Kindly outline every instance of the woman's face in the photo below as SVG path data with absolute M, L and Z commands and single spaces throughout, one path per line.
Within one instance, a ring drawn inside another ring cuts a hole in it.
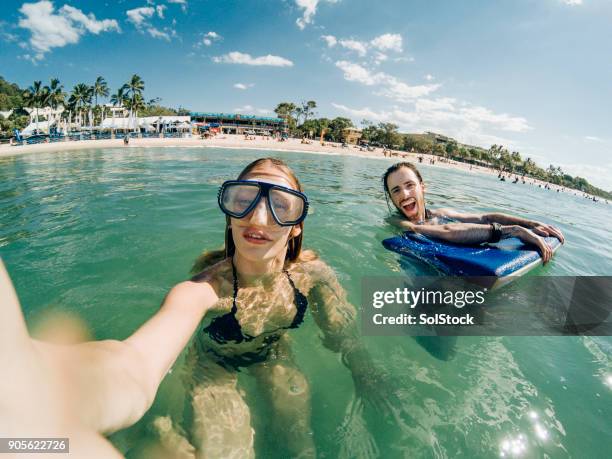
M 424 219 L 425 210 L 424 201 L 424 196 L 425 186 L 418 178 L 413 170 L 406 167 L 402 167 L 389 175 L 387 179 L 387 185 L 391 199 L 396 208 L 409 220 L 414 222 L 418 222 Z
M 233 238 L 237 253 L 246 259 L 255 262 L 280 258 L 284 259 L 286 253 L 288 238 L 298 236 L 301 232 L 301 228 L 297 226 L 290 227 L 277 225 L 272 215 L 266 198 L 261 198 L 255 208 L 242 219 L 230 218 Z M 296 185 L 285 172 L 271 164 L 264 163 L 251 170 L 243 179 L 270 183 L 293 189 L 297 189 Z

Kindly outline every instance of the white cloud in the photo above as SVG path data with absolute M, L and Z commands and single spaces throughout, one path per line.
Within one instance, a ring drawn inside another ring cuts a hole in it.
M 141 32 L 147 32 L 151 37 L 168 41 L 170 41 L 172 37 L 176 37 L 176 31 L 165 26 L 162 30 L 152 25 L 149 21 L 156 13 L 160 18 L 164 19 L 164 11 L 167 7 L 164 5 L 159 5 L 156 7 L 151 6 L 147 7 L 141 7 L 125 11 L 129 21 Z
M 242 64 L 256 66 L 266 66 L 289 67 L 293 66 L 293 62 L 280 56 L 268 55 L 256 57 L 253 57 L 249 54 L 235 51 L 224 55 L 213 57 L 213 61 L 217 63 Z
M 373 73 L 362 65 L 346 61 L 337 61 L 335 65 L 344 72 L 344 78 L 348 81 L 354 81 L 369 86 L 379 86 L 380 88 L 377 94 L 394 99 L 399 102 L 404 102 L 427 95 L 432 92 L 438 89 L 440 85 L 434 84 L 411 86 L 395 77 L 382 72 Z
M 202 43 L 206 46 L 211 46 L 213 42 L 222 40 L 222 37 L 217 33 L 213 31 L 208 31 L 204 36 L 202 40 Z
M 154 7 L 141 7 L 125 11 L 128 17 L 128 21 L 133 23 L 136 27 L 140 27 L 146 24 L 146 19 L 150 18 L 154 15 L 155 11 Z
M 386 54 L 379 52 L 377 52 L 374 57 L 374 62 L 376 65 L 380 65 L 383 62 L 388 60 L 388 56 Z
M 336 103 L 331 104 L 337 109 L 358 120 L 367 119 L 376 122 L 391 122 L 397 124 L 405 132 L 418 132 L 429 131 L 440 132 L 455 138 L 460 142 L 488 147 L 493 144 L 501 144 L 514 149 L 521 149 L 520 143 L 515 139 L 508 138 L 509 133 L 514 136 L 528 131 L 532 129 L 525 117 L 495 112 L 488 108 L 449 97 L 434 97 L 430 96 L 442 86 L 434 82 L 434 75 L 427 74 L 423 77 L 428 83 L 413 86 L 399 78 L 376 69 L 373 64 L 351 62 L 347 60 L 339 60 L 334 63 L 343 73 L 344 79 L 373 88 L 373 94 L 386 97 L 401 105 L 394 105 L 390 108 L 378 110 L 367 107 L 356 108 Z M 384 34 L 371 41 L 367 52 L 376 50 L 372 54 L 374 65 L 388 57 L 379 49 L 401 50 L 402 43 L 390 34 Z M 414 59 L 402 57 L 398 59 L 411 61 Z M 595 137 L 589 136 L 591 142 Z
M 367 54 L 367 44 L 359 41 L 350 39 L 340 40 L 339 43 L 342 47 L 356 52 L 362 57 Z
M 604 141 L 604 140 L 598 137 L 594 136 L 586 136 L 583 138 L 587 141 L 592 142 L 603 143 Z
M 268 114 L 272 113 L 272 110 L 268 109 L 259 108 L 255 110 L 257 111 L 256 112 L 260 114 Z
M 188 4 L 187 0 L 167 0 L 169 4 L 178 4 L 181 6 L 181 10 L 184 12 L 186 12 Z
M 455 109 L 456 99 L 447 97 L 440 97 L 442 98 L 430 99 L 420 98 L 415 101 L 415 108 L 417 112 L 430 112 L 436 110 L 443 110 L 452 111 Z
M 412 86 L 392 76 L 384 74 L 385 76 L 383 83 L 384 83 L 378 94 L 385 96 L 400 102 L 406 102 L 419 97 L 425 96 L 437 90 L 440 86 L 439 84 L 429 84 Z
M 369 43 L 372 47 L 381 51 L 389 51 L 402 52 L 402 48 L 403 44 L 401 35 L 395 34 L 386 33 L 375 38 Z
M 326 42 L 328 49 L 338 45 L 343 48 L 357 53 L 361 57 L 365 57 L 371 50 L 374 51 L 373 61 L 378 65 L 382 62 L 388 59 L 386 52 L 402 52 L 402 35 L 386 33 L 374 38 L 370 42 L 357 40 L 352 38 L 344 39 L 338 39 L 332 35 L 322 35 L 321 38 Z
M 97 20 L 93 14 L 86 15 L 80 10 L 69 5 L 65 5 L 58 11 L 74 23 L 83 27 L 88 31 L 94 34 L 98 34 L 101 32 L 116 30 L 114 31 L 120 31 L 117 21 L 112 19 Z
M 308 24 L 312 23 L 312 21 L 316 12 L 318 4 L 324 1 L 331 3 L 336 3 L 340 0 L 295 0 L 295 3 L 298 8 L 303 10 L 302 17 L 297 19 L 296 23 L 299 28 L 303 30 Z
M 97 20 L 95 16 L 91 13 L 87 15 L 80 10 L 68 5 L 62 6 L 56 13 L 52 2 L 46 0 L 35 3 L 24 3 L 18 11 L 23 15 L 19 20 L 18 26 L 30 31 L 31 35 L 29 43 L 35 53 L 30 60 L 41 60 L 47 52 L 54 48 L 78 43 L 81 37 L 88 32 L 95 34 L 110 31 L 120 31 L 117 21 L 112 19 Z
M 148 26 L 146 30 L 149 34 L 151 37 L 156 38 L 163 39 L 167 41 L 171 41 L 171 34 L 172 32 L 163 31 L 151 26 Z
M 254 86 L 254 84 L 252 83 L 237 83 L 232 86 L 237 89 L 244 90 L 248 89 Z
M 505 131 L 518 132 L 523 132 L 531 129 L 524 117 L 515 117 L 504 113 L 500 114 L 493 113 L 492 111 L 484 107 L 478 106 L 467 106 L 459 109 L 459 114 L 466 119 L 472 121 L 489 125 Z
M 358 119 L 367 119 L 377 122 L 391 122 L 399 125 L 401 130 L 408 132 L 420 132 L 427 131 L 442 132 L 464 143 L 475 144 L 487 147 L 495 143 L 509 146 L 518 144 L 509 139 L 500 136 L 496 133 L 500 131 L 519 133 L 531 129 L 524 118 L 511 116 L 507 114 L 497 114 L 484 107 L 470 105 L 452 98 L 438 98 L 434 99 L 418 98 L 406 110 L 395 107 L 389 110 L 374 111 L 368 107 L 360 108 L 350 108 L 345 105 L 333 103 L 334 107 Z
M 331 35 L 324 35 L 320 37 L 325 40 L 328 47 L 333 47 L 337 44 L 337 40 L 335 36 Z
M 582 0 L 560 0 L 567 5 L 572 6 L 579 6 L 583 4 Z
M 354 63 L 347 61 L 338 61 L 334 64 L 344 72 L 344 78 L 348 81 L 355 81 L 370 86 L 380 83 L 384 78 L 384 73 L 380 72 L 380 73 L 373 74 L 367 69 L 359 64 Z

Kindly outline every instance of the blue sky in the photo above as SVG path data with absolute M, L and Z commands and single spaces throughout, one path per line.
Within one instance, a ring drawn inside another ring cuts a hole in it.
M 114 90 L 137 72 L 146 82 L 145 98 L 162 97 L 162 104 L 202 111 L 269 113 L 279 101 L 317 100 L 319 116 L 348 116 L 358 124 L 363 119 L 395 122 L 403 132 L 437 131 L 483 147 L 499 142 L 546 167 L 550 162 L 607 190 L 612 190 L 612 3 L 608 0 L 407 1 L 321 0 L 156 0 L 31 2 L 4 0 L 0 27 L 0 75 L 23 86 L 58 76 L 67 89 L 80 82 L 92 83 L 98 75 L 104 76 Z

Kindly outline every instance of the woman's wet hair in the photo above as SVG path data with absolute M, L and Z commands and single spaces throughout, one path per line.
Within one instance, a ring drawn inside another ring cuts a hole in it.
M 412 163 L 404 161 L 405 162 L 399 162 L 394 164 L 387 169 L 383 175 L 382 179 L 384 192 L 385 192 L 385 198 L 389 209 L 391 212 L 391 207 L 389 203 L 390 191 L 388 187 L 388 177 L 393 173 L 397 171 L 402 168 L 407 168 L 413 171 L 420 183 L 424 183 L 422 177 L 419 171 L 416 166 Z
M 213 264 L 227 258 L 232 257 L 235 253 L 235 248 L 230 221 L 230 217 L 226 215 L 225 241 L 225 245 L 223 249 L 205 252 L 196 260 L 192 269 L 192 273 L 196 273 Z M 290 167 L 283 161 L 279 159 L 270 157 L 255 160 L 246 166 L 239 175 L 237 179 L 242 180 L 246 178 L 250 173 L 258 167 L 268 164 L 280 170 L 288 179 L 292 184 L 295 190 L 303 192 L 302 187 L 297 177 Z M 301 228 L 300 234 L 289 239 L 285 261 L 291 263 L 303 258 L 312 259 L 316 258 L 313 252 L 302 253 L 303 227 L 305 222 L 301 221 L 298 226 Z

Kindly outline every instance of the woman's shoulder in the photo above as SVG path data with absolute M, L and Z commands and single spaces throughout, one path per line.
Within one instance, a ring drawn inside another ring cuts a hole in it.
M 230 258 L 226 258 L 204 268 L 190 279 L 190 282 L 196 284 L 208 284 L 217 291 L 220 290 L 221 286 L 227 282 L 232 276 L 231 262 Z
M 320 258 L 312 251 L 304 251 L 300 258 L 290 267 L 289 271 L 303 276 L 306 278 L 311 286 L 321 282 L 328 281 L 331 279 L 335 279 L 335 273 L 331 267 L 326 262 Z

